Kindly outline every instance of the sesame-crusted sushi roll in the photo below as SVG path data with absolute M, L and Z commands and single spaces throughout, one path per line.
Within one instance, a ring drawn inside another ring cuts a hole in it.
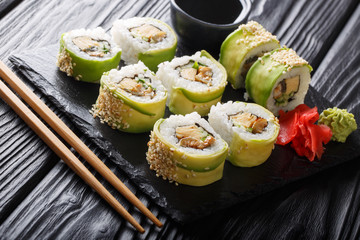
M 93 106 L 92 111 L 94 117 L 98 116 L 102 122 L 106 122 L 112 128 L 127 132 L 136 133 L 146 132 L 151 130 L 155 122 L 164 115 L 167 95 L 166 89 L 163 86 L 160 81 L 156 79 L 155 74 L 148 69 L 141 61 L 137 64 L 126 66 L 118 70 L 113 69 L 103 75 L 100 82 L 101 84 L 98 98 L 96 102 Z
M 151 18 L 145 18 L 135 17 L 133 18 L 117 20 L 113 23 L 111 31 L 112 36 L 116 44 L 117 44 L 123 49 L 123 53 L 122 57 L 126 64 L 132 64 L 136 63 L 140 60 L 152 71 L 156 72 L 158 64 L 165 61 L 170 61 L 175 55 L 177 43 L 177 38 L 171 27 L 165 23 L 159 20 Z
M 167 104 L 171 112 L 177 114 L 187 114 L 195 111 L 202 116 L 207 115 L 210 110 L 210 107 L 220 101 L 221 99 L 227 83 L 227 76 L 225 68 L 210 55 L 205 50 L 196 53 L 192 56 L 184 56 L 179 58 L 175 58 L 170 62 L 165 62 L 159 65 L 159 69 L 157 73 L 158 78 L 162 81 L 169 94 Z
M 201 118 L 196 112 L 185 115 L 173 115 L 166 119 L 161 119 L 157 121 L 151 133 L 146 156 L 151 169 L 156 171 L 157 177 L 161 176 L 164 180 L 168 179 L 171 182 L 194 186 L 203 186 L 212 183 L 221 179 L 223 175 L 224 162 L 226 158 L 228 150 L 228 145 L 213 129 L 206 120 Z
M 277 119 L 271 112 L 257 104 L 251 103 L 229 101 L 224 104 L 219 103 L 211 108 L 209 115 L 209 123 L 221 136 L 229 145 L 230 149 L 228 159 L 233 165 L 243 167 L 251 167 L 260 165 L 268 159 L 272 151 L 279 132 L 279 124 Z
M 100 27 L 93 29 L 78 29 L 62 34 L 60 41 L 60 50 L 57 59 L 57 65 L 61 71 L 65 72 L 69 76 L 71 76 L 78 80 L 89 82 L 99 82 L 100 79 L 103 73 L 115 68 L 117 68 L 120 62 L 121 54 L 121 50 L 111 39 L 111 37 L 101 28 Z
M 298 56 L 294 50 L 287 48 L 282 48 L 273 51 L 265 55 L 254 63 L 247 75 L 246 82 L 246 90 L 249 96 L 257 103 L 267 108 L 276 115 L 278 115 L 279 110 L 282 109 L 286 111 L 294 109 L 298 105 L 304 103 L 304 99 L 309 87 L 311 78 L 310 73 L 312 71 L 312 67 L 305 60 Z
M 254 62 L 265 53 L 281 47 L 276 37 L 266 30 L 258 23 L 254 21 L 251 21 L 246 24 L 240 25 L 238 29 L 233 32 L 226 38 L 222 44 L 220 52 L 220 63 L 227 69 L 228 79 L 234 89 L 243 88 L 245 87 L 245 79 L 248 71 Z

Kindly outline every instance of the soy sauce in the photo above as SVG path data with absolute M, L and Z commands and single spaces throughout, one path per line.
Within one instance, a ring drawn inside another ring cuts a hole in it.
M 176 4 L 185 12 L 193 17 L 206 22 L 216 24 L 230 24 L 234 22 L 240 14 L 243 8 L 239 0 L 175 0 Z

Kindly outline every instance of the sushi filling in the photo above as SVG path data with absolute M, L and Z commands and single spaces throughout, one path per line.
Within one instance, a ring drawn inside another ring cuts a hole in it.
M 158 28 L 150 24 L 143 24 L 143 25 L 136 27 L 130 28 L 129 30 L 133 35 L 135 37 L 139 37 L 145 41 L 151 43 L 157 43 L 162 41 L 167 36 L 166 32 L 165 32 Z
M 195 125 L 190 125 L 177 127 L 175 131 L 176 137 L 179 141 L 178 144 L 183 147 L 188 147 L 198 149 L 203 149 L 211 146 L 216 140 L 213 136 L 213 135 L 208 132 L 198 124 L 193 124 Z
M 102 58 L 106 54 L 110 53 L 111 49 L 110 43 L 108 41 L 99 39 L 94 39 L 88 36 L 79 36 L 72 39 L 73 44 L 77 46 L 80 50 L 93 57 L 98 57 Z
M 259 57 L 262 57 L 260 56 L 254 56 L 252 57 L 247 59 L 244 64 L 242 70 L 241 74 L 243 78 L 246 78 L 246 76 L 248 72 L 251 67 L 256 61 Z
M 152 99 L 156 96 L 156 89 L 151 86 L 145 79 L 139 78 L 136 74 L 133 78 L 129 77 L 126 77 L 121 80 L 118 84 L 119 87 L 124 91 L 136 96 L 145 97 Z
M 190 61 L 189 63 L 179 67 L 177 67 L 178 72 L 179 70 L 180 77 L 181 77 L 187 80 L 200 82 L 209 86 L 212 86 L 212 79 L 213 73 L 211 68 L 196 61 Z
M 254 134 L 261 133 L 262 133 L 267 126 L 268 125 L 268 121 L 266 119 L 262 118 L 250 113 L 242 111 L 238 113 L 233 115 L 229 115 L 229 120 L 232 122 L 233 126 L 243 128 L 247 131 Z
M 282 80 L 275 88 L 274 90 L 273 97 L 277 106 L 281 105 L 285 105 L 292 100 L 293 100 L 294 95 L 298 92 L 300 83 L 300 76 L 296 76 L 294 77 Z
M 264 51 L 263 53 L 261 53 L 252 57 L 248 58 L 243 65 L 242 69 L 241 76 L 245 79 L 248 72 L 252 66 L 258 59 L 259 58 L 263 56 L 264 55 Z

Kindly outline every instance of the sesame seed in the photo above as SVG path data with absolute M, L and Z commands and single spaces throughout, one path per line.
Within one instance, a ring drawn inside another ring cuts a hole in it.
M 300 66 L 308 64 L 308 62 L 296 54 L 296 52 L 292 49 L 281 49 L 277 51 L 275 51 L 270 57 L 272 61 L 273 59 L 274 64 L 278 65 L 281 64 L 286 66 L 288 72 L 289 71 L 294 67 L 297 66 Z M 283 73 L 286 72 L 285 70 Z
M 238 27 L 243 31 L 243 35 L 245 36 L 245 39 L 241 39 L 239 42 L 250 46 L 251 48 L 256 46 L 260 43 L 265 43 L 271 41 L 278 41 L 275 35 L 273 35 L 265 29 L 258 23 L 254 21 L 250 21 L 246 24 L 243 24 Z
M 243 98 L 244 96 L 245 101 L 248 101 L 250 97 L 248 93 L 246 92 L 245 91 Z
M 96 102 L 92 108 L 92 112 L 94 117 L 99 117 L 101 123 L 106 123 L 114 129 L 118 129 L 120 130 L 129 128 L 130 124 L 125 120 L 129 116 L 128 111 L 128 106 L 124 104 L 122 100 L 117 98 L 113 96 L 109 89 L 105 86 L 100 88 L 100 92 L 98 98 Z
M 73 74 L 73 66 L 77 66 L 76 65 L 74 62 L 72 65 L 72 58 L 71 58 L 69 53 L 63 48 L 61 52 L 57 55 L 57 60 L 56 64 L 59 69 L 67 74 L 67 76 L 72 76 Z
M 176 162 L 173 158 L 173 151 L 171 151 L 169 147 L 162 143 L 160 139 L 155 135 L 153 130 L 150 135 L 150 140 L 148 143 L 149 148 L 146 154 L 146 158 L 150 166 L 150 170 L 155 170 L 157 174 L 165 180 L 169 180 L 170 183 L 175 182 L 175 186 L 177 183 L 176 181 L 178 177 L 177 174 L 177 169 Z

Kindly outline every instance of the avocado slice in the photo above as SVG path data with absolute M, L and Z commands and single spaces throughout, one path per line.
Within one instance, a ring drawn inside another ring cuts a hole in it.
M 163 22 L 159 21 L 158 22 L 167 27 L 173 36 L 174 36 L 175 40 L 174 44 L 168 48 L 163 49 L 151 50 L 141 53 L 138 54 L 138 59 L 144 63 L 148 68 L 154 72 L 158 71 L 158 65 L 163 62 L 172 60 L 174 57 L 176 52 L 177 44 L 177 38 L 175 33 L 171 27 Z
M 117 68 L 120 62 L 121 58 L 121 50 L 114 56 L 112 58 L 100 61 L 96 60 L 90 60 L 84 59 L 80 57 L 70 50 L 66 48 L 63 38 L 65 33 L 61 35 L 60 44 L 60 52 L 65 51 L 71 57 L 72 71 L 72 76 L 77 79 L 82 81 L 89 82 L 98 83 L 103 73 L 115 68 Z
M 261 118 L 261 121 L 267 125 L 271 125 L 271 127 L 274 131 L 273 135 L 269 136 L 265 139 L 257 139 L 255 138 L 251 139 L 242 136 L 243 133 L 233 130 L 233 136 L 231 141 L 229 144 L 231 150 L 229 153 L 228 160 L 235 166 L 246 167 L 250 167 L 257 166 L 261 164 L 267 160 L 271 154 L 279 132 L 280 128 L 277 118 L 268 110 L 264 109 L 269 117 Z M 247 105 L 254 106 L 254 108 L 259 106 L 254 103 L 247 103 Z
M 177 167 L 191 171 L 200 172 L 208 172 L 213 170 L 217 168 L 225 161 L 228 151 L 228 146 L 226 142 L 221 139 L 217 139 L 217 141 L 221 141 L 224 143 L 224 147 L 216 153 L 210 154 L 194 154 L 186 153 L 180 150 L 179 150 L 178 146 L 174 145 L 166 140 L 160 133 L 160 124 L 166 119 L 159 119 L 155 124 L 153 130 L 154 134 L 157 136 L 167 149 L 173 149 L 172 154 L 173 152 L 173 159 L 176 163 Z
M 281 64 L 277 64 L 273 65 L 273 61 L 271 58 L 271 54 L 273 54 L 277 51 L 288 50 L 288 48 L 283 48 L 274 50 L 269 54 L 265 55 L 256 61 L 250 69 L 247 75 L 245 82 L 245 87 L 247 92 L 252 99 L 258 104 L 264 107 L 267 107 L 267 101 L 271 94 L 273 88 L 276 82 L 281 75 L 289 70 L 287 65 Z M 310 72 L 312 71 L 312 67 L 308 64 L 296 66 L 292 68 L 307 66 Z M 295 78 L 291 84 L 291 85 L 297 83 Z
M 210 91 L 206 91 L 198 92 L 183 88 L 179 87 L 173 87 L 171 96 L 170 97 L 169 107 L 170 111 L 176 114 L 185 114 L 190 113 L 194 111 L 198 112 L 202 116 L 207 115 L 210 110 L 211 106 L 215 104 L 221 100 L 224 91 L 227 83 L 227 74 L 225 68 L 217 61 L 206 51 L 202 50 L 200 55 L 210 59 L 220 69 L 223 74 L 223 78 L 221 79 L 221 83 L 217 88 L 213 87 Z
M 167 92 L 164 97 L 155 102 L 137 102 L 129 98 L 116 89 L 112 89 L 108 87 L 107 82 L 108 78 L 105 73 L 101 79 L 100 93 L 102 91 L 108 91 L 116 98 L 122 100 L 123 103 L 121 107 L 124 114 L 122 116 L 122 121 L 128 123 L 129 125 L 128 127 L 124 127 L 124 124 L 120 122 L 116 122 L 116 125 L 118 125 L 120 130 L 126 132 L 139 133 L 149 131 L 152 129 L 156 121 L 164 116 L 167 96 Z
M 244 33 L 244 30 L 239 28 L 230 34 L 224 41 L 221 46 L 220 53 L 220 58 L 219 62 L 224 66 L 228 74 L 228 80 L 231 84 L 234 89 L 238 89 L 244 86 L 244 81 L 240 67 L 246 56 L 251 50 L 261 46 L 261 45 L 265 43 L 254 41 L 256 36 L 248 33 Z M 273 42 L 275 47 L 273 48 L 280 48 L 280 43 L 276 40 L 271 40 L 268 42 Z M 245 42 L 253 42 L 253 44 L 249 44 Z M 239 41 L 243 39 L 246 39 L 246 41 Z

